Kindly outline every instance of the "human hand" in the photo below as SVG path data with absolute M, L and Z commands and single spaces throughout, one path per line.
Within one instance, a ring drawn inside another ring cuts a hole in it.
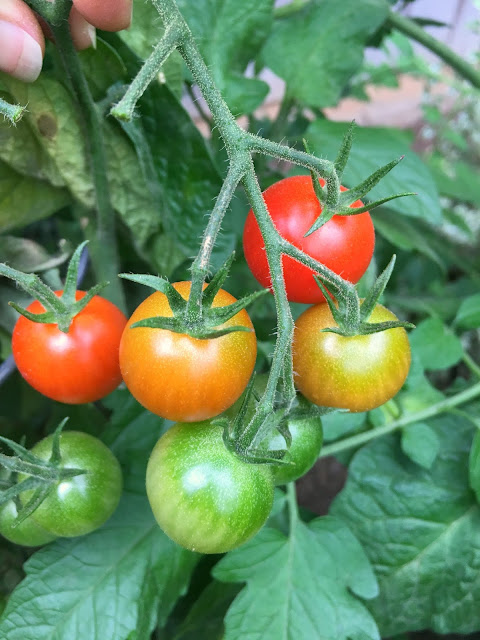
M 45 40 L 41 22 L 36 14 L 21 0 L 0 0 L 0 70 L 26 82 L 33 82 L 41 72 L 45 47 Z M 73 5 L 69 18 L 69 22 L 73 41 L 77 49 L 81 50 L 96 45 L 96 27 L 107 31 L 118 31 L 126 28 L 130 25 L 132 14 L 132 0 L 73 0 Z

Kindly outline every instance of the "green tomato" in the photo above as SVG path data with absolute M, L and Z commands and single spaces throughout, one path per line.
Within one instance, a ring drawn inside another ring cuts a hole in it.
M 202 553 L 223 553 L 241 545 L 253 536 L 263 526 L 272 508 L 274 487 L 271 470 L 268 465 L 258 465 L 246 463 L 226 448 L 223 439 L 223 428 L 208 421 L 196 423 L 177 423 L 160 438 L 152 452 L 148 463 L 146 480 L 147 494 L 155 517 L 160 526 L 170 538 L 185 548 Z
M 116 509 L 122 492 L 122 475 L 120 466 L 114 455 L 100 440 L 86 433 L 71 431 L 60 434 L 61 468 L 73 468 L 84 469 L 86 473 L 60 482 L 32 514 L 33 519 L 43 528 L 56 536 L 73 537 L 89 533 L 104 524 Z M 32 447 L 32 453 L 47 462 L 51 457 L 53 436 L 49 436 Z M 21 493 L 21 499 L 24 504 L 31 498 L 33 491 Z
M 48 532 L 37 524 L 31 516 L 15 527 L 14 525 L 18 514 L 15 502 L 11 500 L 0 507 L 0 534 L 8 540 L 16 544 L 29 547 L 35 547 L 44 545 L 54 540 L 56 536 Z
M 296 480 L 305 474 L 314 464 L 318 458 L 323 442 L 323 432 L 321 418 L 297 418 L 288 421 L 288 427 L 292 437 L 292 441 L 284 460 L 290 464 L 273 465 L 272 468 L 274 479 L 276 485 L 282 485 Z M 268 448 L 273 450 L 276 449 L 284 449 L 286 445 L 283 436 L 277 432 L 272 435 L 268 441 Z

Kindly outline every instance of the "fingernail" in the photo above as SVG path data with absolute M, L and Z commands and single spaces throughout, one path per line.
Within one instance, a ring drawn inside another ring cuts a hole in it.
M 91 42 L 91 46 L 95 49 L 96 49 L 97 42 L 96 35 L 96 29 L 94 26 L 87 22 L 87 26 L 86 30 L 88 34 L 88 36 Z
M 42 67 L 42 51 L 39 43 L 26 32 L 18 26 L 6 21 L 0 19 L 0 41 L 2 45 L 0 48 L 0 70 L 5 72 L 21 80 L 28 82 L 32 82 L 38 78 Z

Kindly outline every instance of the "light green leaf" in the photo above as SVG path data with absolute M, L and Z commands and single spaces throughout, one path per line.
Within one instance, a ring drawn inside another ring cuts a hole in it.
M 427 422 L 434 431 L 440 443 L 438 457 L 429 471 L 410 461 L 401 451 L 399 438 L 395 435 L 379 439 L 363 448 L 356 454 L 350 467 L 346 487 L 335 501 L 331 512 L 347 522 L 364 547 L 379 579 L 379 596 L 369 606 L 385 638 L 397 633 L 429 628 L 440 634 L 453 633 L 466 634 L 480 630 L 480 511 L 468 483 L 468 458 L 472 437 L 471 422 L 458 415 L 445 415 Z M 474 415 L 479 413 L 476 405 L 471 410 Z
M 415 463 L 427 469 L 431 468 L 439 452 L 439 440 L 434 430 L 427 423 L 416 423 L 407 426 L 402 430 L 401 445 L 403 452 Z
M 360 3 L 356 0 L 314 0 L 306 4 L 305 8 L 287 19 L 277 20 L 262 52 L 264 63 L 287 82 L 287 93 L 310 106 L 321 108 L 336 105 L 348 81 L 359 68 L 362 62 L 365 45 L 369 38 L 386 19 L 389 5 L 383 0 L 364 0 Z
M 268 85 L 259 79 L 242 77 L 249 62 L 254 59 L 270 31 L 273 13 L 273 0 L 197 0 L 193 3 L 189 0 L 178 0 L 178 5 L 194 35 L 201 51 L 218 87 L 234 115 L 250 113 L 260 105 L 268 92 Z
M 146 497 L 127 495 L 122 501 L 115 515 L 100 529 L 87 536 L 75 539 L 60 539 L 35 553 L 25 564 L 26 577 L 12 594 L 0 623 L 0 635 L 3 640 L 62 640 L 66 639 L 111 640 L 148 640 L 158 618 L 164 620 L 179 597 L 186 591 L 191 573 L 199 556 L 178 547 L 163 534 L 154 520 Z
M 377 596 L 376 581 L 360 545 L 343 523 L 335 518 L 325 517 L 313 520 L 307 525 L 299 520 L 289 538 L 277 530 L 266 527 L 251 541 L 224 557 L 214 568 L 213 574 L 216 579 L 226 582 L 247 582 L 246 586 L 232 603 L 225 619 L 225 640 L 244 640 L 248 638 L 261 638 L 265 640 L 277 640 L 281 638 L 337 640 L 358 640 L 379 639 L 379 635 L 374 621 L 358 598 L 367 599 Z
M 439 318 L 428 318 L 420 323 L 410 334 L 410 342 L 413 352 L 418 356 L 423 367 L 428 370 L 445 369 L 459 362 L 463 354 L 463 349 L 460 341 L 443 323 Z
M 454 324 L 464 330 L 475 329 L 480 327 L 480 293 L 465 298 L 461 303 L 454 321 Z
M 405 154 L 404 160 L 389 173 L 369 192 L 367 200 L 372 201 L 397 193 L 414 192 L 419 195 L 401 198 L 391 201 L 387 205 L 390 217 L 398 213 L 437 224 L 441 219 L 441 209 L 437 189 L 427 167 L 411 149 L 411 136 L 406 132 L 391 128 L 363 127 L 356 127 L 352 151 L 342 180 L 349 188 L 359 183 L 380 167 Z M 319 120 L 311 124 L 305 136 L 310 146 L 318 156 L 335 160 L 339 144 L 349 124 Z M 375 222 L 376 209 L 372 214 Z

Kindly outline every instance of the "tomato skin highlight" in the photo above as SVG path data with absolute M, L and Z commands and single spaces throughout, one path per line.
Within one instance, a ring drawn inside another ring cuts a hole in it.
M 284 460 L 290 464 L 272 465 L 272 470 L 274 481 L 276 485 L 283 485 L 298 479 L 310 470 L 317 460 L 320 453 L 323 442 L 323 432 L 321 418 L 295 418 L 288 421 L 288 427 L 292 437 L 292 441 Z M 284 449 L 286 445 L 283 437 L 279 433 L 275 433 L 269 438 L 268 448 L 272 450 L 279 449 Z
M 42 546 L 56 539 L 56 536 L 46 531 L 35 522 L 31 516 L 23 522 L 15 527 L 13 526 L 18 514 L 15 502 L 12 500 L 0 506 L 0 535 L 14 543 L 22 546 L 33 547 Z
M 239 546 L 255 535 L 268 518 L 272 507 L 274 486 L 271 471 L 268 465 L 257 465 L 244 462 L 225 447 L 223 440 L 223 428 L 206 421 L 199 423 L 177 423 L 160 438 L 152 452 L 148 463 L 146 480 L 147 494 L 156 520 L 165 533 L 178 544 L 190 550 L 205 553 L 223 553 Z
M 117 508 L 122 492 L 122 471 L 116 458 L 107 446 L 95 437 L 83 432 L 67 431 L 60 435 L 61 468 L 73 468 L 84 469 L 88 472 L 63 481 L 45 499 L 33 513 L 31 517 L 45 530 L 57 536 L 74 537 L 87 534 L 103 525 Z M 53 436 L 49 436 L 36 444 L 31 450 L 33 454 L 46 461 L 51 457 Z M 33 494 L 33 490 L 20 494 L 21 502 L 25 505 Z M 20 476 L 20 482 L 25 476 Z
M 304 236 L 321 213 L 321 206 L 315 194 L 310 176 L 292 176 L 279 181 L 265 190 L 263 196 L 273 222 L 280 235 L 292 244 L 348 281 L 356 284 L 365 272 L 372 258 L 375 241 L 374 229 L 370 214 L 366 212 L 349 216 L 335 216 L 319 229 L 307 237 Z M 326 300 L 313 277 L 315 272 L 288 256 L 283 256 L 282 261 L 288 301 L 311 304 Z M 246 260 L 253 275 L 264 288 L 271 288 L 271 280 L 263 240 L 252 209 L 250 210 L 244 227 L 243 244 Z M 362 201 L 356 201 L 351 207 L 363 207 Z M 341 190 L 347 191 L 342 185 Z M 322 178 L 319 182 L 324 185 Z
M 61 332 L 55 324 L 44 324 L 31 321 L 22 316 L 17 321 L 12 336 L 12 350 L 16 365 L 21 375 L 31 386 L 44 395 L 54 400 L 69 404 L 81 404 L 99 400 L 113 391 L 121 381 L 118 352 L 121 336 L 127 320 L 123 313 L 113 304 L 100 296 L 95 296 L 72 321 L 68 333 Z M 46 311 L 40 302 L 34 301 L 26 310 L 35 313 L 41 313 Z M 77 301 L 85 296 L 84 291 L 76 291 Z M 57 291 L 55 295 L 60 295 L 62 291 Z
M 409 372 L 411 355 L 407 332 L 402 328 L 396 328 L 372 334 L 346 337 L 330 332 L 321 333 L 323 328 L 337 326 L 326 303 L 309 307 L 296 321 L 293 344 L 293 364 L 296 386 L 307 399 L 320 406 L 343 408 L 355 412 L 367 411 L 384 404 L 400 390 Z M 372 323 L 397 320 L 396 315 L 378 303 L 368 321 Z
M 250 332 L 237 331 L 214 339 L 200 339 L 162 329 L 142 328 L 129 329 L 133 323 L 145 318 L 156 316 L 172 317 L 172 313 L 166 296 L 160 292 L 155 292 L 139 305 L 128 322 L 120 342 L 120 365 L 124 381 L 132 394 L 141 404 L 153 413 L 173 421 L 194 422 L 208 419 L 221 413 L 233 404 L 243 392 L 254 369 L 257 351 L 256 338 L 250 318 L 244 309 L 220 326 L 244 326 L 250 328 Z M 235 298 L 225 291 L 220 289 L 212 305 L 220 307 L 235 302 Z M 173 284 L 181 295 L 187 300 L 191 285 L 190 281 Z

